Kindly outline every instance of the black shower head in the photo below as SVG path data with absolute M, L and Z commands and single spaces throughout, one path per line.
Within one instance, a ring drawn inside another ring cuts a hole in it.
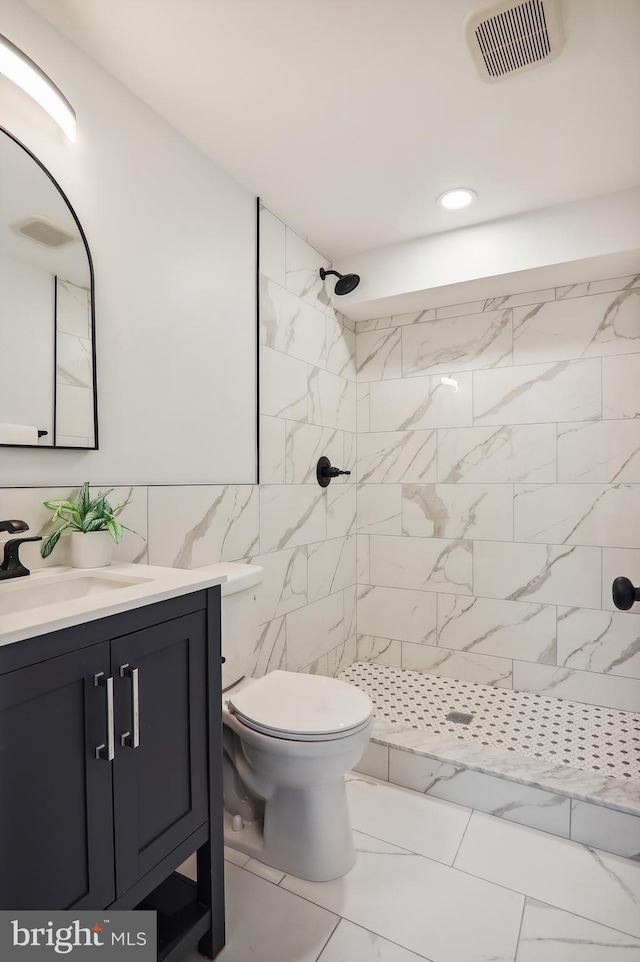
M 359 275 L 351 273 L 343 275 L 334 270 L 326 270 L 321 268 L 319 272 L 322 280 L 328 275 L 335 275 L 340 279 L 336 282 L 335 291 L 335 295 L 344 295 L 353 291 L 358 285 L 360 281 Z

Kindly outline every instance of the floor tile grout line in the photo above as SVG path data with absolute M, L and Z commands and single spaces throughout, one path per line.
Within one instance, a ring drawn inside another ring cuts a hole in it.
M 321 949 L 319 954 L 316 957 L 316 962 L 321 962 L 321 958 L 332 939 L 342 921 L 342 916 L 338 915 L 336 923 Z
M 519 951 L 520 943 L 522 932 L 524 917 L 527 906 L 528 897 L 526 895 L 523 902 L 519 928 L 515 946 L 514 958 L 514 962 L 517 962 L 517 958 Z
M 454 858 L 450 866 L 455 869 L 455 864 L 464 840 L 466 833 L 468 829 L 473 815 L 475 810 L 471 809 L 468 817 L 461 837 L 455 853 Z

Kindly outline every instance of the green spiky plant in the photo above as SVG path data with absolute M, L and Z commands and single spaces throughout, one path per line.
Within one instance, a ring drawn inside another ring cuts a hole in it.
M 112 509 L 107 497 L 113 489 L 100 493 L 92 499 L 90 495 L 89 482 L 84 482 L 75 501 L 69 500 L 44 501 L 44 505 L 54 512 L 51 523 L 62 522 L 41 544 L 41 554 L 44 559 L 51 554 L 61 535 L 67 529 L 84 533 L 108 529 L 116 545 L 121 541 L 125 527 L 115 517 L 130 501 L 126 501 Z

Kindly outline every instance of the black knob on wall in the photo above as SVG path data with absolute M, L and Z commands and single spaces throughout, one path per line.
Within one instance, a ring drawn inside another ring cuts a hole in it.
M 330 460 L 325 456 L 321 456 L 317 462 L 316 475 L 319 485 L 323 487 L 327 487 L 332 479 L 341 475 L 350 475 L 350 470 L 342 470 L 332 466 Z
M 618 609 L 624 610 L 628 610 L 632 607 L 634 603 L 640 601 L 640 587 L 635 588 L 633 584 L 627 577 L 616 577 L 612 584 L 612 596 L 614 604 Z

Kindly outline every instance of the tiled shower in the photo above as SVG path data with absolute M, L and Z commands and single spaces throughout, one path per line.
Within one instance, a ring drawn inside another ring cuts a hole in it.
M 533 693 L 630 716 L 640 710 L 640 614 L 613 611 L 610 582 L 619 573 L 640 581 L 640 276 L 602 280 L 354 323 L 340 313 L 317 272 L 330 263 L 269 211 L 262 210 L 260 227 L 261 485 L 202 485 L 142 486 L 114 491 L 114 499 L 132 498 L 122 519 L 141 536 L 128 535 L 119 548 L 121 559 L 190 567 L 222 560 L 252 560 L 264 566 L 266 576 L 259 596 L 260 632 L 256 640 L 255 675 L 278 667 L 337 675 L 348 669 L 376 684 L 387 676 L 392 699 L 404 670 L 443 685 L 430 694 L 431 704 L 458 684 L 477 692 L 512 689 L 536 703 Z M 425 713 L 419 725 L 377 733 L 365 762 L 371 774 L 568 836 L 587 817 L 610 839 L 632 819 L 627 855 L 640 851 L 638 780 L 624 788 L 613 778 L 568 795 L 561 771 L 542 776 L 524 760 L 516 771 L 466 736 L 449 733 L 446 744 L 424 743 Z M 55 488 L 4 488 L 2 496 L 6 516 L 25 517 L 35 531 L 49 516 L 41 501 L 60 494 Z M 320 490 L 315 479 L 315 463 L 322 454 L 353 473 Z M 598 801 L 584 817 L 579 804 Z M 634 778 L 640 778 L 634 741 Z M 51 563 L 66 561 L 61 547 Z M 27 561 L 39 563 L 36 548 Z

